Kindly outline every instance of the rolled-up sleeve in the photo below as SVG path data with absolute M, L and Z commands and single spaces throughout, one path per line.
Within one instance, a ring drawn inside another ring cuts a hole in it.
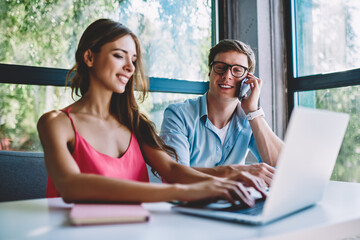
M 188 130 L 185 121 L 184 116 L 180 108 L 175 105 L 171 105 L 165 109 L 164 114 L 163 123 L 162 121 L 160 136 L 168 146 L 170 146 L 175 149 L 179 159 L 180 163 L 187 166 L 190 166 L 190 147 L 188 139 Z
M 250 150 L 254 156 L 258 161 L 260 164 L 262 161 L 262 160 L 259 153 L 256 143 L 254 136 L 252 135 L 250 140 L 249 147 Z

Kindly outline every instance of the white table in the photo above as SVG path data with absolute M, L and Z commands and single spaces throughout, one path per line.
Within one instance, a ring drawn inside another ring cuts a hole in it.
M 323 200 L 313 207 L 264 226 L 255 226 L 209 219 L 179 214 L 171 211 L 171 205 L 167 203 L 148 203 L 142 205 L 151 212 L 150 221 L 145 223 L 121 224 L 86 226 L 73 226 L 69 224 L 68 217 L 72 204 L 65 204 L 61 198 L 18 201 L 0 203 L 0 239 L 60 239 L 64 240 L 73 239 L 82 239 L 86 240 L 93 239 L 107 240 L 112 239 L 127 239 L 131 240 L 142 239 L 160 240 L 165 239 L 181 239 L 185 240 L 196 239 L 304 239 L 344 239 L 355 236 L 360 240 L 360 183 L 330 182 L 325 192 Z

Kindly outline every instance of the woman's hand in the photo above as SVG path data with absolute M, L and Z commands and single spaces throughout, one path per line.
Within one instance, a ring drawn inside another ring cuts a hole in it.
M 221 199 L 226 200 L 234 204 L 239 201 L 240 201 L 251 207 L 255 204 L 255 202 L 244 185 L 239 182 L 224 178 L 215 178 L 215 179 L 192 184 L 176 184 L 180 191 L 179 190 L 180 196 L 177 198 L 182 201 L 193 201 L 212 200 L 216 200 Z

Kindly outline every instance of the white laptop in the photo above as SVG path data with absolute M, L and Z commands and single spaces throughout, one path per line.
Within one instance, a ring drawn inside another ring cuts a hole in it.
M 304 209 L 317 203 L 322 197 L 325 188 L 330 178 L 347 126 L 349 118 L 348 114 L 332 112 L 323 110 L 297 107 L 293 110 L 284 140 L 285 144 L 280 154 L 276 168 L 277 168 L 266 200 L 256 204 L 255 208 L 245 208 L 242 206 L 234 206 L 227 202 L 213 203 L 206 205 L 188 204 L 173 206 L 172 210 L 187 214 L 220 219 L 224 220 L 249 223 L 254 224 L 264 224 Z M 257 208 L 261 208 L 259 213 L 253 213 Z

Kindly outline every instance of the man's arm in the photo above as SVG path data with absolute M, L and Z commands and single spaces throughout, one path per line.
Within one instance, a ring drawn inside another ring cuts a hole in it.
M 260 156 L 262 161 L 272 166 L 275 166 L 280 153 L 280 151 L 283 145 L 283 141 L 274 133 L 265 120 L 262 116 L 258 116 L 253 119 L 249 121 L 253 134 Z M 260 91 L 262 84 L 262 80 L 250 73 L 246 74 L 248 79 L 246 83 L 251 86 L 251 93 L 248 97 L 241 100 L 241 106 L 245 113 L 248 114 L 257 110 L 259 101 Z
M 283 141 L 278 137 L 276 135 L 269 126 L 263 117 L 259 116 L 249 121 L 252 129 L 254 138 L 262 161 L 272 166 L 276 166 L 277 160 L 279 156 L 281 149 L 283 146 Z

